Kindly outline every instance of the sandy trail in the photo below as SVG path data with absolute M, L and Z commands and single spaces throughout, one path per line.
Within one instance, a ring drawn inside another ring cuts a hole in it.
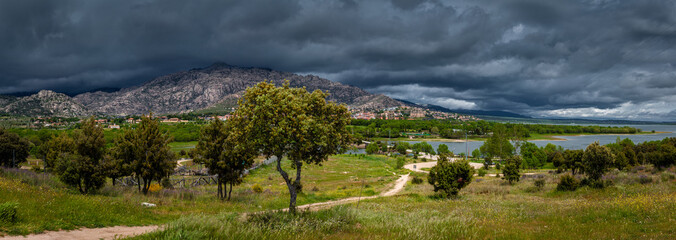
M 152 226 L 139 226 L 133 227 L 123 226 L 119 226 L 100 228 L 84 228 L 68 231 L 48 231 L 44 233 L 27 235 L 28 236 L 18 236 L 0 237 L 1 240 L 51 240 L 70 239 L 74 240 L 97 239 L 116 239 L 125 237 L 129 237 L 151 232 L 159 229 L 160 226 L 154 225 Z
M 419 172 L 428 173 L 428 171 L 420 170 L 422 168 L 431 168 L 435 166 L 436 166 L 437 155 L 420 155 L 419 158 L 423 158 L 431 160 L 435 160 L 434 161 L 428 162 L 424 162 L 408 164 L 404 166 L 404 168 L 415 172 Z M 471 166 L 476 169 L 482 168 L 484 166 L 481 163 L 469 162 L 470 166 Z M 460 160 L 460 158 L 452 158 L 453 161 Z
M 422 168 L 431 168 L 435 166 L 436 166 L 437 162 L 435 161 L 433 162 L 425 162 L 415 163 L 404 165 L 404 168 L 415 172 L 429 173 L 430 172 L 423 170 L 419 170 Z M 476 169 L 482 168 L 484 164 L 470 162 L 469 165 Z M 539 173 L 521 173 L 521 175 L 534 175 Z M 494 177 L 498 174 L 487 174 L 484 176 L 492 176 Z M 473 175 L 478 176 L 478 173 Z
M 381 193 L 380 195 L 363 197 L 353 197 L 331 201 L 316 203 L 308 204 L 297 206 L 297 210 L 308 210 L 313 211 L 330 207 L 332 206 L 344 204 L 352 202 L 356 202 L 361 200 L 372 199 L 382 197 L 392 196 L 400 192 L 404 187 L 409 178 L 409 174 L 401 175 L 401 177 L 395 181 L 394 187 L 386 192 Z M 282 210 L 284 211 L 288 211 L 288 207 Z
M 58 240 L 63 239 L 78 240 L 101 239 L 116 239 L 134 236 L 158 230 L 161 226 L 155 225 L 150 226 L 139 226 L 133 227 L 123 226 L 119 226 L 100 228 L 85 228 L 69 231 L 49 231 L 38 234 L 32 234 L 25 236 L 16 236 L 0 237 L 0 240 Z M 326 208 L 333 206 L 357 201 L 382 197 L 392 196 L 400 192 L 404 187 L 410 175 L 406 174 L 397 179 L 393 187 L 387 191 L 376 196 L 360 197 L 354 197 L 325 202 L 308 204 L 298 206 L 296 209 L 314 211 Z M 289 211 L 286 207 L 283 211 Z

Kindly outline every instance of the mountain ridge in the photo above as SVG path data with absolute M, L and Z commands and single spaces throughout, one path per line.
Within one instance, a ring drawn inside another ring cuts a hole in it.
M 328 100 L 344 103 L 353 108 L 377 109 L 404 105 L 402 103 L 381 94 L 371 94 L 360 88 L 335 82 L 312 75 L 301 75 L 261 68 L 231 66 L 223 63 L 216 63 L 204 68 L 196 68 L 158 77 L 138 86 L 124 88 L 114 92 L 89 92 L 77 95 L 73 99 L 95 112 L 110 115 L 128 115 L 145 113 L 152 111 L 159 114 L 184 113 L 196 111 L 209 108 L 219 103 L 238 95 L 247 88 L 265 80 L 270 81 L 279 86 L 287 79 L 292 87 L 306 87 L 307 91 L 321 90 L 329 92 Z

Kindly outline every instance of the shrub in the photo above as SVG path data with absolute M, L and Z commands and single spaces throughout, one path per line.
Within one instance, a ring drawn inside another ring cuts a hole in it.
M 661 180 L 664 182 L 666 182 L 676 179 L 676 176 L 672 174 L 665 172 L 661 174 Z
M 263 191 L 262 187 L 258 184 L 254 184 L 252 187 L 252 190 L 256 193 L 262 193 Z
M 587 147 L 583 155 L 584 171 L 590 180 L 596 181 L 600 179 L 603 175 L 613 163 L 614 156 L 609 148 L 605 146 L 601 146 L 598 142 L 594 142 Z
M 520 156 L 512 156 L 505 161 L 505 165 L 502 171 L 503 173 L 505 181 L 506 180 L 511 184 L 514 182 L 518 182 L 520 178 L 520 170 L 522 161 Z
M 15 222 L 17 217 L 18 203 L 12 202 L 6 202 L 2 204 L 0 204 L 0 222 L 13 223 Z
M 398 157 L 396 161 L 396 164 L 395 169 L 401 169 L 404 165 L 405 161 L 405 157 Z
M 474 169 L 470 166 L 468 161 L 464 160 L 461 160 L 450 162 L 441 154 L 437 165 L 432 168 L 429 173 L 428 181 L 434 188 L 434 192 L 441 192 L 442 196 L 449 197 L 457 195 L 459 190 L 467 186 L 472 180 Z
M 651 177 L 644 175 L 640 175 L 638 178 L 638 182 L 641 184 L 648 184 L 653 182 L 653 179 Z
M 478 176 L 482 177 L 486 175 L 487 173 L 488 172 L 484 169 L 482 168 L 478 170 Z
M 378 152 L 379 150 L 378 145 L 373 143 L 368 145 L 367 146 L 365 150 L 367 154 L 374 154 Z
M 418 177 L 419 176 L 414 176 L 412 180 L 411 179 L 412 184 L 419 184 L 423 183 L 423 179 Z
M 170 179 L 167 177 L 168 178 L 163 178 L 160 183 L 162 188 L 168 189 L 172 189 L 174 188 L 172 184 Z
M 568 174 L 561 176 L 560 181 L 557 186 L 557 190 L 560 191 L 574 191 L 578 188 L 580 184 L 578 180 L 573 176 Z
M 538 190 L 542 190 L 544 188 L 545 184 L 545 179 L 541 178 L 534 180 L 534 185 Z
M 148 189 L 149 192 L 157 192 L 161 190 L 162 188 L 163 187 L 156 183 L 154 183 L 150 185 Z

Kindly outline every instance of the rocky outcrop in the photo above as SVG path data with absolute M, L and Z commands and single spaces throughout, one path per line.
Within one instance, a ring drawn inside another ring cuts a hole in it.
M 403 105 L 402 103 L 383 95 L 373 95 L 357 87 L 345 85 L 311 75 L 305 76 L 259 68 L 245 68 L 232 66 L 225 64 L 215 64 L 206 68 L 189 70 L 159 77 L 140 86 L 133 87 L 110 93 L 101 91 L 81 94 L 74 97 L 75 100 L 95 112 L 112 115 L 119 115 L 142 114 L 151 111 L 161 114 L 170 113 L 190 112 L 202 109 L 218 109 L 232 106 L 246 88 L 265 80 L 271 81 L 277 85 L 281 85 L 287 79 L 292 87 L 306 87 L 308 91 L 321 90 L 330 92 L 329 100 L 347 104 L 351 107 L 376 109 Z
M 76 117 L 89 115 L 92 113 L 81 104 L 75 101 L 70 97 L 64 94 L 58 93 L 48 90 L 43 90 L 35 94 L 24 97 L 15 98 L 7 97 L 0 98 L 0 112 L 1 112 L 13 115 L 28 116 L 43 116 L 66 117 Z

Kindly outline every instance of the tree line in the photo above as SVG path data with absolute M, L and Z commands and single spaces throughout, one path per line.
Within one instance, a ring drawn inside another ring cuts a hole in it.
M 391 138 L 406 137 L 408 133 L 424 133 L 438 137 L 450 139 L 455 139 L 464 138 L 466 133 L 471 137 L 487 137 L 498 128 L 504 127 L 507 131 L 522 130 L 525 137 L 529 137 L 533 134 L 631 134 L 640 133 L 641 129 L 630 127 L 590 126 L 564 125 L 532 124 L 522 124 L 491 122 L 482 120 L 478 121 L 463 122 L 458 120 L 391 120 L 375 119 L 371 120 L 357 119 L 352 119 L 349 129 L 356 137 L 365 139 L 372 138 Z

